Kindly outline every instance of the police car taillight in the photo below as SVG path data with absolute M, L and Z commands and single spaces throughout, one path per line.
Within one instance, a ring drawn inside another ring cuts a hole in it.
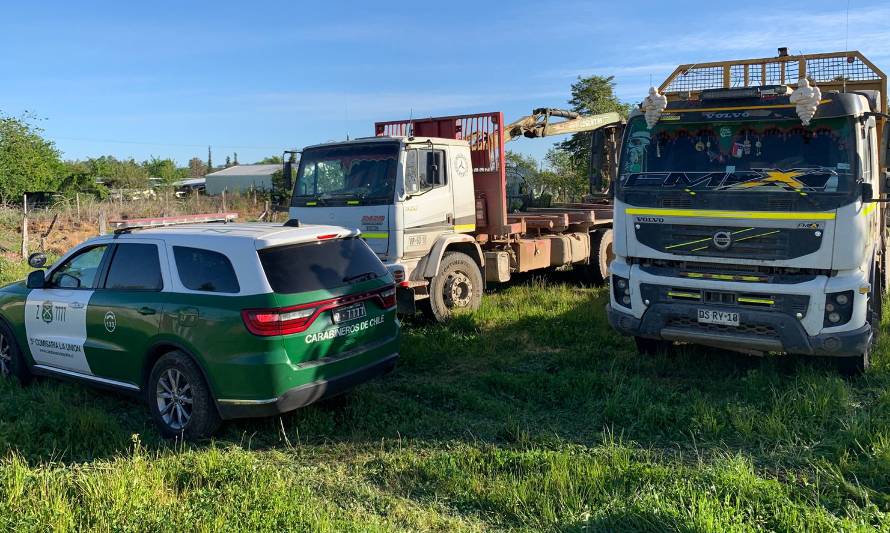
M 380 292 L 379 295 L 381 306 L 385 309 L 390 309 L 396 306 L 397 302 L 396 293 L 396 288 L 391 288 Z
M 247 328 L 251 333 L 261 336 L 272 336 L 292 334 L 304 331 L 310 326 L 319 313 L 319 307 L 313 304 L 289 308 L 267 309 L 250 309 L 242 311 L 242 317 Z

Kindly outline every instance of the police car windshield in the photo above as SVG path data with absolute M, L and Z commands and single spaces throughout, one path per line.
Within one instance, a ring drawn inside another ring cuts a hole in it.
M 294 191 L 292 205 L 303 205 L 306 200 L 325 202 L 327 201 L 362 200 L 393 201 L 399 152 L 398 142 L 376 142 L 365 144 L 350 144 L 315 148 L 304 151 L 302 155 Z
M 628 124 L 629 131 L 623 146 L 619 181 L 621 187 L 632 188 L 653 187 L 698 190 L 843 192 L 852 188 L 855 140 L 848 118 L 814 119 L 808 127 L 797 121 L 741 121 L 737 122 L 685 123 L 661 121 L 649 130 L 643 117 L 637 117 Z
M 386 277 L 388 273 L 384 266 L 363 240 L 359 238 L 347 238 L 289 245 L 264 249 L 258 252 L 264 271 L 273 291 L 280 294 L 292 294 L 320 290 L 328 290 L 369 280 Z

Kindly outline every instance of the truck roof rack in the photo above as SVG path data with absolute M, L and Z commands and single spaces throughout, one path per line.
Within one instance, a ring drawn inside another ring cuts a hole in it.
M 782 55 L 782 50 L 777 57 L 712 62 L 680 65 L 659 87 L 659 91 L 671 100 L 696 99 L 703 91 L 711 89 L 728 89 L 774 85 L 785 85 L 795 88 L 799 79 L 806 77 L 823 90 L 858 91 L 879 90 L 883 99 L 887 99 L 887 76 L 859 51 L 836 52 L 804 55 Z
M 163 227 L 189 224 L 219 222 L 227 223 L 235 220 L 238 216 L 238 212 L 228 212 L 224 213 L 198 214 L 167 217 L 138 218 L 134 219 L 125 219 L 108 222 L 114 228 L 113 233 L 116 235 L 124 234 L 141 229 Z

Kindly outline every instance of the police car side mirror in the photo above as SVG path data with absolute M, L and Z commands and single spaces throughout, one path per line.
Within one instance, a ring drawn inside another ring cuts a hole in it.
M 27 277 L 26 284 L 27 288 L 32 289 L 40 289 L 44 288 L 45 284 L 45 272 L 42 270 L 37 270 L 29 273 Z
M 31 254 L 28 258 L 28 264 L 33 268 L 37 269 L 41 268 L 46 264 L 47 258 L 45 254 L 41 252 L 36 252 Z

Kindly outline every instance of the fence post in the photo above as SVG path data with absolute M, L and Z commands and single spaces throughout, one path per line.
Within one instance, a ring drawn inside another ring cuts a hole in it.
M 98 220 L 99 226 L 99 236 L 107 234 L 107 222 L 106 213 L 104 209 L 100 209 Z
M 22 242 L 21 247 L 22 259 L 25 260 L 28 258 L 28 213 L 27 194 L 23 194 L 23 205 L 22 228 Z
M 79 221 L 81 218 L 81 205 L 79 195 L 79 193 L 76 193 L 76 201 L 77 217 Z
M 222 194 L 222 211 L 223 213 L 227 212 L 226 191 L 228 189 L 223 189 Z

